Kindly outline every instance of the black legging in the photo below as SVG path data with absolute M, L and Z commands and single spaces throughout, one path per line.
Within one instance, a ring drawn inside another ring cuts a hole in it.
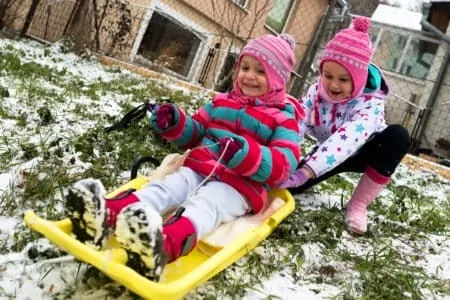
M 302 186 L 295 188 L 288 188 L 292 194 L 300 194 L 308 188 L 333 176 L 339 173 L 346 172 L 352 172 L 363 173 L 369 165 L 382 175 L 387 176 L 391 176 L 400 162 L 407 152 L 410 146 L 410 138 L 407 130 L 402 125 L 389 125 L 384 131 L 377 133 L 361 148 L 359 152 L 342 163 L 335 168 L 317 178 L 312 179 Z M 299 164 L 299 169 L 303 164 L 303 162 Z

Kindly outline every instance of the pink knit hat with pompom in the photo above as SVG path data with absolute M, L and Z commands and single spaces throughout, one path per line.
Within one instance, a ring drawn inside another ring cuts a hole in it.
M 350 98 L 357 97 L 361 95 L 365 87 L 368 75 L 368 68 L 372 54 L 372 47 L 370 38 L 368 34 L 371 24 L 369 19 L 365 17 L 358 17 L 354 19 L 352 26 L 337 33 L 327 44 L 320 63 L 320 70 L 324 62 L 329 61 L 333 61 L 342 65 L 350 73 L 353 85 L 353 89 Z
M 268 80 L 269 88 L 269 92 L 276 93 L 284 92 L 286 84 L 289 80 L 295 61 L 294 48 L 295 50 L 295 40 L 290 34 L 282 34 L 278 36 L 270 35 L 266 35 L 250 40 L 241 51 L 238 61 L 238 68 L 244 55 L 249 55 L 255 57 L 264 67 Z

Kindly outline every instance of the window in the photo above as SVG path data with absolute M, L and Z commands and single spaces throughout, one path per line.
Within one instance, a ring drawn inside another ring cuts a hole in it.
M 385 31 L 383 33 L 373 57 L 373 62 L 383 69 L 394 72 L 396 71 L 402 55 L 403 50 L 405 47 L 407 39 L 407 35 L 401 35 L 395 32 Z
M 240 7 L 246 9 L 248 5 L 248 2 L 250 1 L 246 0 L 231 0 Z
M 401 67 L 399 71 L 402 74 L 418 78 L 425 79 L 428 74 L 432 64 L 438 48 L 438 44 L 417 39 L 413 38 L 410 43 L 409 47 L 408 47 Z
M 154 12 L 150 21 L 146 32 L 140 46 L 138 53 L 144 57 L 147 61 L 151 62 L 152 66 L 158 71 L 158 69 L 168 69 L 181 75 L 187 77 L 192 66 L 196 54 L 199 49 L 202 40 L 192 31 L 183 26 L 169 17 L 158 12 Z
M 438 48 L 439 42 L 416 34 L 406 33 L 402 33 L 390 30 L 386 27 L 381 30 L 372 30 L 372 42 L 378 41 L 374 50 L 373 62 L 383 69 L 411 77 L 422 79 L 426 79 L 431 67 Z
M 265 24 L 272 29 L 278 33 L 282 32 L 289 16 L 292 7 L 295 0 L 273 0 L 272 6 Z

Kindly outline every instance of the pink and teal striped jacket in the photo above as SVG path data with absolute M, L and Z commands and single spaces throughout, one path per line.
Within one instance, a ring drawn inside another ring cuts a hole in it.
M 296 105 L 297 101 L 289 97 L 284 102 L 266 103 L 258 99 L 239 99 L 231 94 L 217 94 L 211 103 L 204 105 L 192 116 L 188 116 L 179 108 L 175 106 L 175 125 L 165 130 L 157 127 L 156 120 L 156 114 L 152 114 L 150 121 L 155 130 L 165 139 L 174 143 L 184 149 L 191 149 L 183 165 L 206 177 L 216 168 L 211 178 L 222 181 L 232 186 L 246 197 L 254 213 L 259 212 L 267 200 L 267 190 L 283 182 L 293 173 L 297 166 L 301 155 L 299 125 L 299 120 L 305 116 L 301 107 Z M 231 137 L 239 141 L 243 146 L 231 159 L 226 165 L 217 161 L 220 155 L 218 141 L 222 137 Z

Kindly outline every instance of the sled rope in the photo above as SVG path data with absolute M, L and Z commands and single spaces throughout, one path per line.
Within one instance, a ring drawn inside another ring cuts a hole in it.
M 195 195 L 195 194 L 201 186 L 202 186 L 212 177 L 216 170 L 219 164 L 226 152 L 230 143 L 231 143 L 232 139 L 229 139 L 226 143 L 224 149 L 220 155 L 218 159 L 210 173 L 189 193 L 187 197 L 187 199 L 184 203 L 179 205 L 175 210 L 176 211 L 181 215 L 184 210 L 184 206 L 182 205 L 187 202 L 192 201 L 191 196 Z M 203 148 L 208 148 L 215 145 L 219 144 L 218 142 L 213 144 L 205 146 L 201 146 L 195 147 L 186 151 L 185 154 L 186 154 L 193 150 Z

